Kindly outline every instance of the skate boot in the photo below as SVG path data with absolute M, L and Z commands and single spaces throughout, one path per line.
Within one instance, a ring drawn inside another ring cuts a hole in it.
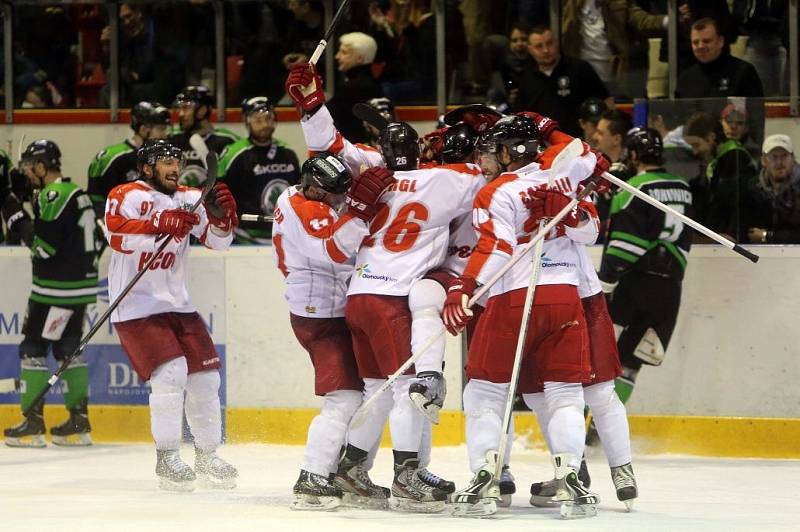
M 69 410 L 69 418 L 62 424 L 50 429 L 52 443 L 63 446 L 88 446 L 93 444 L 90 436 L 91 428 L 88 417 L 87 400 L 83 400 L 77 407 Z
M 395 510 L 408 512 L 429 513 L 441 512 L 446 507 L 447 492 L 432 486 L 421 479 L 419 474 L 422 470 L 418 468 L 419 463 L 417 459 L 408 459 L 399 464 L 395 464 L 395 475 L 391 490 L 390 507 Z
M 430 486 L 441 490 L 448 494 L 452 494 L 455 490 L 455 482 L 445 480 L 430 471 L 426 468 L 420 468 L 418 471 L 418 476 L 422 481 Z
M 335 478 L 335 483 L 342 491 L 342 505 L 371 509 L 388 509 L 388 500 L 391 493 L 389 489 L 377 485 L 372 482 L 364 465 L 366 457 L 356 460 L 348 458 L 346 453 L 340 461 Z
M 43 403 L 41 403 L 35 408 L 18 424 L 4 430 L 5 444 L 11 447 L 32 447 L 41 448 L 46 447 L 46 442 L 44 437 L 45 431 L 45 426 L 43 416 Z
M 343 493 L 341 489 L 335 484 L 331 478 L 309 472 L 305 470 L 301 470 L 300 475 L 293 488 L 293 493 L 296 499 L 291 503 L 290 508 L 294 510 L 333 510 L 341 505 Z
M 531 485 L 530 492 L 531 493 L 530 504 L 539 508 L 549 508 L 560 507 L 561 503 L 554 498 L 558 489 L 559 483 L 556 479 L 546 481 L 535 483 Z
M 638 496 L 637 485 L 631 462 L 624 465 L 611 468 L 611 472 L 612 480 L 615 486 L 618 500 L 625 504 L 627 511 L 631 512 L 634 501 Z
M 446 381 L 441 373 L 430 371 L 418 373 L 409 386 L 409 395 L 413 403 L 425 416 L 429 420 L 434 424 L 438 424 L 440 419 L 440 411 L 446 396 Z
M 565 519 L 575 519 L 596 516 L 599 497 L 595 494 L 590 492 L 583 486 L 578 478 L 576 470 L 568 465 L 572 456 L 567 454 L 558 454 L 553 457 L 555 468 L 555 476 L 558 483 L 555 499 L 561 503 L 560 514 Z
M 497 513 L 497 502 L 500 497 L 499 483 L 494 480 L 498 457 L 497 451 L 488 451 L 487 456 L 487 464 L 477 472 L 468 486 L 461 490 L 454 493 L 450 496 L 451 512 L 453 516 L 464 517 L 488 517 Z
M 164 490 L 171 491 L 193 491 L 195 487 L 196 474 L 181 458 L 178 450 L 157 450 L 157 455 L 156 474 L 159 479 L 159 487 Z
M 506 508 L 511 506 L 512 500 L 512 495 L 516 492 L 515 479 L 511 473 L 509 467 L 504 465 L 502 469 L 499 483 L 500 497 L 499 501 L 497 502 L 497 506 Z
M 590 488 L 591 482 L 591 478 L 589 473 L 586 459 L 584 454 L 582 458 L 579 470 L 578 471 L 578 478 L 586 489 Z
M 208 452 L 195 448 L 195 465 L 194 472 L 203 487 L 215 489 L 232 489 L 236 487 L 238 472 L 236 468 L 218 456 L 215 450 Z

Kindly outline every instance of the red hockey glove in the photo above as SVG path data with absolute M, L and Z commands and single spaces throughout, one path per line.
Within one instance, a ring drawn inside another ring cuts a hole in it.
M 190 232 L 194 226 L 200 223 L 200 218 L 198 214 L 180 209 L 172 209 L 155 212 L 149 221 L 155 233 L 170 235 L 178 239 L 185 238 Z
M 204 205 L 210 225 L 211 224 L 225 232 L 230 232 L 234 227 L 238 226 L 237 205 L 235 199 L 226 184 L 222 182 L 217 182 L 212 191 L 206 198 Z
M 285 83 L 285 87 L 286 91 L 295 104 L 298 110 L 302 113 L 313 114 L 321 105 L 325 103 L 325 97 L 322 80 L 314 66 L 308 63 L 301 63 L 295 65 L 290 71 Z
M 444 127 L 433 131 L 423 136 L 420 140 L 420 144 L 421 162 L 438 161 L 440 160 L 443 147 L 445 133 L 449 127 Z
M 597 161 L 594 169 L 592 175 L 596 177 L 599 177 L 603 175 L 603 173 L 608 172 L 611 164 L 609 159 L 605 155 L 595 149 L 590 150 L 596 155 Z
M 527 232 L 531 232 L 539 227 L 540 222 L 544 219 L 548 220 L 553 218 L 565 207 L 573 200 L 559 192 L 554 190 L 536 190 L 528 189 L 528 200 L 524 202 L 530 213 L 530 217 L 525 221 L 524 228 Z M 572 227 L 576 227 L 580 220 L 577 205 L 561 220 L 559 225 Z
M 366 170 L 354 179 L 345 197 L 345 202 L 348 207 L 348 212 L 353 216 L 361 219 L 369 223 L 376 213 L 379 199 L 388 188 L 396 182 L 392 171 L 381 167 L 373 167 Z
M 523 111 L 518 113 L 516 115 L 529 117 L 535 121 L 540 133 L 540 138 L 544 141 L 550 143 L 552 133 L 559 130 L 559 122 L 535 112 L 529 111 Z
M 448 283 L 447 292 L 447 296 L 442 313 L 442 320 L 448 332 L 455 336 L 464 329 L 473 316 L 473 313 L 468 306 L 469 299 L 471 298 L 476 288 L 477 284 L 474 279 L 466 277 L 460 277 L 452 280 Z

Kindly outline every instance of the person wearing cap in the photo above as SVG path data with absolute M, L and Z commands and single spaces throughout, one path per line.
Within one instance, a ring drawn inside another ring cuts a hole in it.
M 138 179 L 139 174 L 137 162 L 136 152 L 147 140 L 166 139 L 171 121 L 169 109 L 157 102 L 147 101 L 142 101 L 134 105 L 130 112 L 131 117 L 130 126 L 133 131 L 133 136 L 119 143 L 107 146 L 98 152 L 93 159 L 88 169 L 88 184 L 87 191 L 92 200 L 98 219 L 103 219 L 106 201 L 109 192 L 118 185 Z
M 578 114 L 578 122 L 582 132 L 582 139 L 589 144 L 592 148 L 596 148 L 594 136 L 598 123 L 603 113 L 609 109 L 605 102 L 599 98 L 592 97 L 585 100 L 581 103 Z
M 759 177 L 759 186 L 764 198 L 771 210 L 771 223 L 769 228 L 759 227 L 749 227 L 748 236 L 751 243 L 785 244 L 800 244 L 800 165 L 795 158 L 793 142 L 789 136 L 784 134 L 775 134 L 767 137 L 763 143 L 761 159 L 762 168 Z
M 208 149 L 220 157 L 225 147 L 239 139 L 238 135 L 224 128 L 214 126 L 211 122 L 211 116 L 214 106 L 214 98 L 209 88 L 203 85 L 191 85 L 183 88 L 174 99 L 173 106 L 177 112 L 179 121 L 179 130 L 168 137 L 169 142 L 182 150 L 186 158 L 180 178 L 180 185 L 197 187 L 201 185 L 206 179 L 205 163 L 202 156 L 195 151 L 190 142 L 191 136 L 196 133 L 201 136 Z
M 266 96 L 257 96 L 245 100 L 242 105 L 242 114 L 248 133 L 248 137 L 240 139 L 226 147 L 222 154 L 219 166 L 219 178 L 227 184 L 236 200 L 240 215 L 244 213 L 273 215 L 278 197 L 288 188 L 299 183 L 300 175 L 300 165 L 296 153 L 284 144 L 273 137 L 276 125 L 276 113 L 273 105 Z M 264 244 L 269 243 L 272 228 L 270 224 L 243 221 L 236 230 L 235 244 Z
M 580 137 L 582 131 L 579 121 L 579 110 L 582 103 L 589 98 L 598 98 L 609 106 L 613 106 L 613 101 L 607 88 L 590 63 L 582 59 L 563 55 L 558 42 L 548 26 L 541 25 L 533 28 L 528 37 L 528 50 L 537 66 L 521 74 L 519 104 L 522 110 L 534 110 L 559 122 L 562 131 L 574 137 Z M 532 101 L 531 94 L 535 94 L 539 86 L 546 86 L 556 105 L 552 108 L 546 108 Z

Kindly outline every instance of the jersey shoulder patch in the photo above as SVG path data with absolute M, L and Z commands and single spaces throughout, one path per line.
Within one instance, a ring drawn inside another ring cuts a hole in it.
M 88 172 L 89 178 L 96 178 L 101 176 L 105 173 L 116 158 L 126 153 L 132 152 L 133 148 L 125 141 L 120 143 L 108 146 L 97 153 L 91 163 Z
M 82 192 L 79 186 L 71 182 L 56 182 L 48 185 L 41 190 L 38 197 L 39 207 L 39 216 L 44 221 L 52 221 L 58 219 L 71 198 L 77 194 Z

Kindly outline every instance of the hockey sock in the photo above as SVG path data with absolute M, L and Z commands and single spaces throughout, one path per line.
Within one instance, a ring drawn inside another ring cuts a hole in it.
M 342 445 L 345 441 L 348 423 L 361 402 L 361 392 L 354 390 L 338 390 L 326 394 L 320 414 L 313 419 L 309 426 L 302 470 L 327 477 L 330 472 L 336 472 Z
M 218 370 L 209 370 L 188 375 L 186 383 L 186 391 L 185 408 L 186 416 L 196 447 L 205 452 L 212 452 L 218 447 L 221 441 L 221 408 L 219 396 L 220 376 Z
M 412 353 L 416 355 L 419 350 L 430 342 L 433 337 L 439 338 L 415 361 L 415 369 L 417 374 L 427 371 L 441 373 L 446 344 L 446 336 L 444 332 L 444 326 L 440 316 L 446 296 L 444 288 L 437 282 L 430 279 L 421 279 L 412 285 L 408 299 L 409 308 L 412 315 L 411 338 Z
M 396 470 L 398 466 L 402 466 L 408 462 L 406 461 L 412 460 L 413 462 L 412 467 L 418 467 L 419 461 L 417 452 L 403 451 L 393 450 L 394 462 Z
M 615 390 L 620 400 L 623 404 L 627 403 L 632 393 L 639 370 L 625 367 L 623 367 L 623 374 L 615 379 Z
M 408 390 L 411 380 L 410 376 L 405 375 L 398 378 L 392 387 L 392 391 L 394 398 L 394 404 L 389 415 L 389 425 L 393 449 L 400 451 L 410 451 L 416 454 L 420 447 L 425 417 L 413 404 L 408 394 Z
M 49 377 L 49 370 L 46 364 L 46 359 L 39 357 L 24 357 L 21 361 L 21 370 L 20 374 L 21 388 L 21 410 L 26 410 L 32 403 L 37 394 L 45 387 Z
M 357 427 L 350 426 L 347 437 L 349 443 L 358 448 L 369 450 L 378 445 L 382 435 L 385 424 L 393 405 L 393 395 L 390 391 L 386 391 L 376 398 L 370 409 L 369 415 L 361 425 Z M 365 378 L 363 397 L 365 401 L 372 396 L 383 383 L 386 379 L 381 379 Z
M 498 449 L 502 428 L 505 402 L 509 387 L 508 383 L 496 383 L 475 379 L 471 379 L 467 384 L 464 391 L 463 401 L 466 418 L 466 441 L 471 470 L 475 473 L 486 465 L 486 455 L 488 451 Z
M 548 410 L 551 416 L 548 426 L 548 431 L 552 445 L 551 450 L 552 455 L 569 454 L 572 462 L 567 465 L 578 470 L 584 449 L 585 429 L 583 414 L 584 403 L 581 383 L 544 382 L 544 395 Z
M 76 408 L 83 400 L 88 398 L 88 366 L 82 354 L 72 362 L 62 374 L 62 387 L 65 407 L 69 410 Z
M 184 392 L 187 380 L 187 366 L 185 358 L 181 357 L 169 361 L 156 368 L 150 379 L 151 393 L 149 397 L 151 420 L 151 431 L 158 450 L 177 450 L 180 445 L 182 430 L 182 419 Z
M 425 468 L 430 464 L 432 447 L 432 423 L 426 419 L 424 420 L 420 446 L 418 454 L 420 467 Z
M 584 396 L 587 404 L 592 410 L 594 422 L 610 467 L 617 467 L 631 462 L 631 447 L 627 415 L 625 407 L 615 392 L 614 381 L 607 381 L 584 388 Z

